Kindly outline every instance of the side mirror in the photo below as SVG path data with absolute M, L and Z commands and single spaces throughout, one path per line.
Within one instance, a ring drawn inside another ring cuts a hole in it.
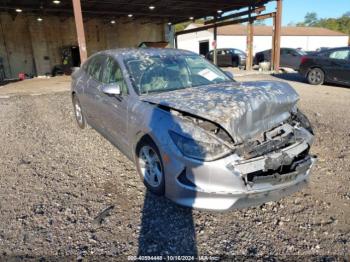
M 119 85 L 114 83 L 113 84 L 109 84 L 104 86 L 103 85 L 102 92 L 108 95 L 119 95 L 121 94 L 121 90 Z
M 233 72 L 228 71 L 224 71 L 224 72 L 229 78 L 233 80 L 234 78 L 234 77 L 232 73 Z

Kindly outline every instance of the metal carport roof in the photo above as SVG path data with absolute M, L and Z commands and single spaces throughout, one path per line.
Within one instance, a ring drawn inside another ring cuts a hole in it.
M 224 12 L 237 10 L 245 7 L 257 5 L 262 5 L 272 0 L 216 0 L 214 1 L 192 0 L 107 0 L 81 0 L 82 11 L 84 16 L 92 16 L 101 15 L 115 17 L 126 17 L 132 13 L 133 19 L 140 18 L 147 18 L 158 19 L 169 22 L 176 23 L 187 20 L 192 16 L 194 19 L 209 16 L 217 15 L 217 11 L 220 10 Z M 53 13 L 61 15 L 73 14 L 72 0 L 61 0 L 57 5 L 51 0 L 4 0 L 0 2 L 0 10 L 4 11 L 15 12 L 15 9 L 19 8 L 26 11 L 41 13 Z

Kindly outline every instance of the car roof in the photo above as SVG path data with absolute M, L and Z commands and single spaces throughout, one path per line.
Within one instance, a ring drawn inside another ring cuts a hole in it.
M 138 58 L 150 56 L 172 55 L 176 56 L 177 55 L 198 55 L 193 52 L 185 50 L 168 48 L 121 48 L 117 49 L 114 49 L 101 51 L 97 53 L 96 54 L 96 55 L 101 54 L 109 55 L 118 58 L 118 57 L 123 59 Z

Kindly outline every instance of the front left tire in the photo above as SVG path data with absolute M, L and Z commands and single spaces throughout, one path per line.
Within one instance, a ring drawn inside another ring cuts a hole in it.
M 75 94 L 73 94 L 72 99 L 73 106 L 74 108 L 74 112 L 77 123 L 79 127 L 79 128 L 83 129 L 86 128 L 86 120 L 82 110 L 81 105 L 79 101 L 79 100 Z
M 136 163 L 137 171 L 139 174 L 148 190 L 157 195 L 160 196 L 164 195 L 165 191 L 165 178 L 163 165 L 162 161 L 161 156 L 157 147 L 153 141 L 148 137 L 144 137 L 138 144 L 136 148 Z

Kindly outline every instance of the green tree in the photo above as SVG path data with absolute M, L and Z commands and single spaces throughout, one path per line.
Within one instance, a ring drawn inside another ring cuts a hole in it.
M 297 24 L 297 26 L 315 26 L 318 22 L 319 21 L 316 13 L 314 12 L 308 12 L 305 16 L 303 22 Z
M 310 26 L 326 28 L 332 30 L 339 31 L 348 34 L 350 37 L 350 11 L 349 11 L 345 13 L 340 17 L 336 18 L 326 18 L 318 19 L 316 13 L 307 13 L 305 17 L 303 22 L 301 22 L 297 23 L 297 26 Z
M 350 11 L 349 11 L 345 13 L 344 12 L 343 16 L 348 17 L 350 17 Z

